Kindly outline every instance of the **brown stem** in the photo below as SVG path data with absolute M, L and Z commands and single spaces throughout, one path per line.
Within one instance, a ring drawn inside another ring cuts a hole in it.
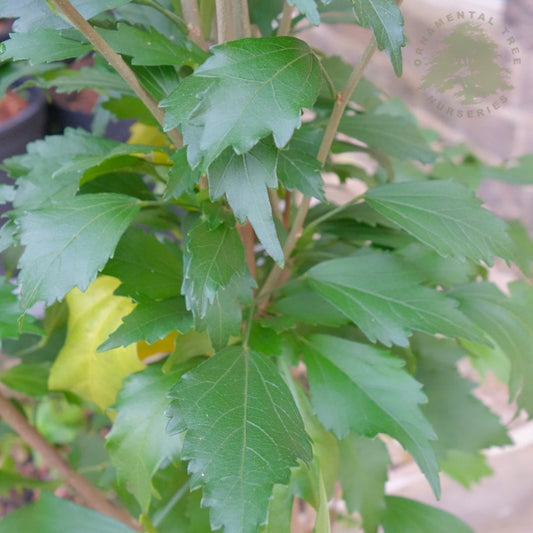
M 0 394 L 0 414 L 3 419 L 29 446 L 40 454 L 49 466 L 57 470 L 66 483 L 78 492 L 83 498 L 88 506 L 97 511 L 124 523 L 138 531 L 143 531 L 138 522 L 126 511 L 111 504 L 104 493 L 95 487 L 82 475 L 74 471 L 71 467 L 45 439 L 28 422 L 22 414 L 10 401 Z
M 156 100 L 144 89 L 131 69 L 125 62 L 121 56 L 117 54 L 68 0 L 50 0 L 55 7 L 66 17 L 69 22 L 85 36 L 94 47 L 108 62 L 113 67 L 150 111 L 159 124 L 163 127 L 164 117 L 164 112 L 159 108 Z M 166 133 L 176 147 L 181 147 L 182 143 L 182 138 L 180 133 L 176 130 L 172 130 Z
M 360 61 L 354 68 L 342 91 L 338 94 L 333 111 L 328 122 L 317 157 L 319 162 L 324 165 L 332 145 L 339 125 L 345 109 L 357 85 L 361 79 L 364 71 L 377 47 L 373 38 L 364 51 Z M 298 209 L 293 225 L 289 234 L 283 250 L 286 262 L 288 265 L 288 260 L 295 247 L 303 227 L 310 205 L 310 197 L 304 197 Z M 271 291 L 277 286 L 283 271 L 279 266 L 275 265 L 271 271 L 259 293 L 260 296 Z M 263 312 L 269 304 L 269 297 L 264 297 L 260 302 L 258 306 L 259 312 Z
M 257 277 L 254 247 L 255 243 L 255 233 L 249 221 L 246 221 L 245 224 L 237 226 L 238 231 L 245 250 L 245 257 L 248 268 L 252 276 L 256 281 Z
M 207 44 L 202 33 L 200 15 L 197 0 L 182 0 L 182 8 L 183 14 L 189 33 L 190 38 L 200 47 L 205 50 L 207 49 Z
M 231 0 L 216 0 L 216 14 L 218 39 L 218 43 L 221 43 L 235 39 L 235 29 L 233 23 L 233 13 Z
M 281 18 L 280 23 L 277 34 L 277 36 L 285 36 L 289 35 L 291 28 L 292 19 L 292 15 L 294 8 L 293 6 L 289 5 L 287 1 L 284 4 Z

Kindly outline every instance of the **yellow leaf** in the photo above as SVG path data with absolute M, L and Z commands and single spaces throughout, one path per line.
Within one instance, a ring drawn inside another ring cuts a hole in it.
M 161 354 L 167 354 L 173 352 L 175 348 L 178 331 L 172 332 L 162 339 L 158 340 L 151 344 L 149 344 L 144 341 L 139 341 L 137 344 L 137 350 L 139 359 L 144 360 L 152 355 Z
M 169 145 L 167 136 L 162 133 L 157 127 L 145 125 L 140 123 L 135 123 L 130 128 L 131 135 L 127 143 L 134 144 L 138 144 L 158 146 L 167 146 Z M 168 165 L 172 164 L 166 153 L 154 151 L 153 154 L 153 162 L 157 164 L 163 164 Z
M 76 288 L 67 293 L 66 299 L 69 309 L 69 315 L 66 340 L 52 368 L 49 379 L 49 389 L 54 390 L 69 390 L 88 400 L 93 402 L 103 409 L 113 404 L 117 393 L 125 376 L 145 368 L 138 358 L 136 344 L 99 353 L 96 348 L 121 324 L 121 319 L 132 311 L 134 305 L 129 298 L 116 296 L 112 293 L 120 283 L 118 279 L 107 276 L 100 276 L 83 292 Z

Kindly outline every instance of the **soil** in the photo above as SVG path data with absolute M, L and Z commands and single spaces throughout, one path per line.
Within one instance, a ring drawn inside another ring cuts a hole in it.
M 5 96 L 0 99 L 0 123 L 8 120 L 19 113 L 28 106 L 28 101 L 12 91 L 8 90 L 5 95 Z

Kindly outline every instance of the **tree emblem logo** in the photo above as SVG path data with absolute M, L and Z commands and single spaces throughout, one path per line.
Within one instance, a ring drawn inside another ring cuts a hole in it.
M 429 69 L 423 78 L 422 89 L 434 89 L 440 93 L 451 93 L 460 104 L 466 105 L 477 104 L 499 92 L 514 89 L 510 82 L 511 70 L 501 65 L 501 58 L 498 45 L 486 35 L 481 25 L 466 22 L 457 26 L 450 35 L 443 40 L 444 46 L 431 60 Z
M 512 90 L 513 67 L 521 64 L 520 49 L 510 29 L 497 30 L 495 18 L 482 12 L 470 11 L 455 11 L 434 21 L 423 30 L 416 45 L 412 50 L 414 54 L 414 65 L 419 72 L 420 88 L 426 92 L 430 104 L 438 111 L 454 118 L 477 118 L 489 116 L 505 105 L 508 100 L 508 92 Z

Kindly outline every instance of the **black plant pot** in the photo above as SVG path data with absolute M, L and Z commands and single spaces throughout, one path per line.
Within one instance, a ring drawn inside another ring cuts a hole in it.
M 44 93 L 39 89 L 31 87 L 28 91 L 28 97 L 29 103 L 27 107 L 22 110 L 16 115 L 7 120 L 0 123 L 0 161 L 3 161 L 5 158 L 25 152 L 27 143 L 43 137 L 46 123 L 46 101 Z
M 49 117 L 47 133 L 54 134 L 61 134 L 66 127 L 81 128 L 90 131 L 94 117 L 93 113 L 88 113 L 81 111 L 75 111 L 53 102 L 49 107 Z M 107 124 L 104 135 L 105 137 L 119 141 L 126 142 L 130 135 L 129 127 L 136 121 L 120 119 L 116 121 L 111 121 Z

